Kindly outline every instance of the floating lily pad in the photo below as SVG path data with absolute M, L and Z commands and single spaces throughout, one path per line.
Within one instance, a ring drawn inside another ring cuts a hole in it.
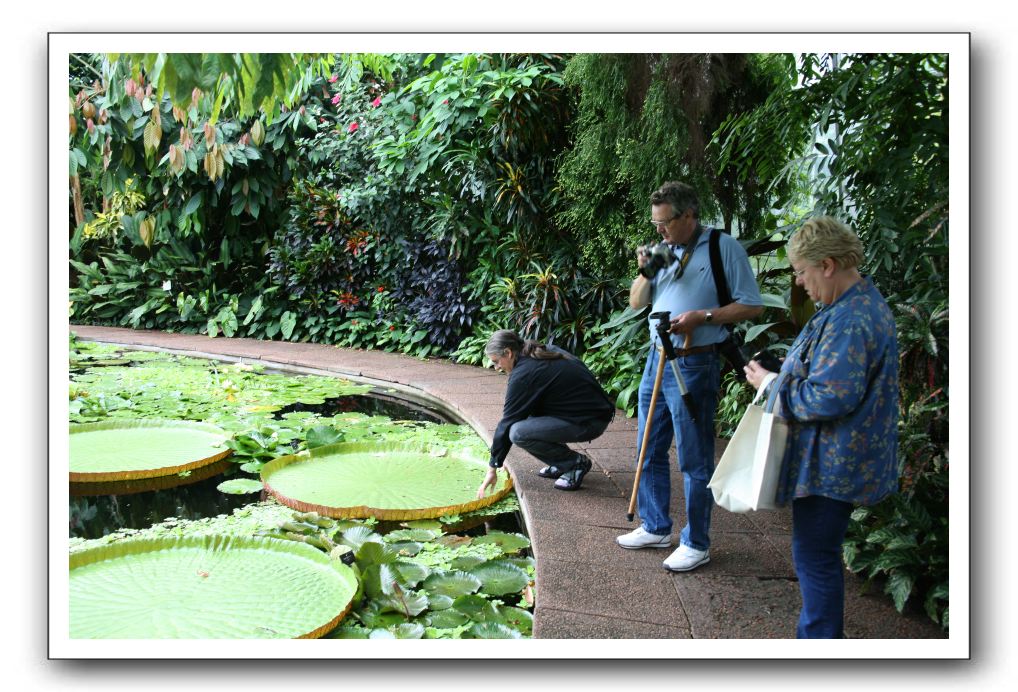
M 493 543 L 499 546 L 505 555 L 517 552 L 522 549 L 530 546 L 530 540 L 521 534 L 512 534 L 496 531 L 492 531 L 482 536 L 474 537 L 473 543 Z
M 423 583 L 422 587 L 431 594 L 437 594 L 449 596 L 454 598 L 475 592 L 481 587 L 482 582 L 476 577 L 468 573 L 460 571 L 433 572 Z
M 519 632 L 510 628 L 503 624 L 494 622 L 475 622 L 465 635 L 470 638 L 485 639 L 519 639 L 523 637 Z
M 260 473 L 267 489 L 283 504 L 304 511 L 312 510 L 331 517 L 372 517 L 394 520 L 440 517 L 454 512 L 467 512 L 493 504 L 511 492 L 513 483 L 508 479 L 494 492 L 479 500 L 475 495 L 487 471 L 486 460 L 464 451 L 451 452 L 441 457 L 431 456 L 429 448 L 410 444 L 341 443 L 317 448 L 305 454 L 283 456 L 267 463 Z
M 446 609 L 427 613 L 426 618 L 431 627 L 443 629 L 449 629 L 462 626 L 470 621 L 468 617 L 459 611 L 451 609 Z
M 505 561 L 496 560 L 487 562 L 472 568 L 469 572 L 482 581 L 481 592 L 491 595 L 501 595 L 509 593 L 517 593 L 523 590 L 529 582 L 529 578 L 525 570 Z
M 225 443 L 227 435 L 222 429 L 212 425 L 191 421 L 157 420 L 119 420 L 70 426 L 70 482 L 96 482 L 128 480 L 166 476 L 194 469 L 217 462 L 232 453 Z
M 317 638 L 333 629 L 348 612 L 358 584 L 352 569 L 307 545 L 278 539 L 229 536 L 126 540 L 70 555 L 70 637 L 77 638 L 143 639 L 148 638 Z
M 233 479 L 225 481 L 217 485 L 217 490 L 224 493 L 231 494 L 246 494 L 260 492 L 263 488 L 263 484 L 258 480 L 240 478 L 242 479 Z

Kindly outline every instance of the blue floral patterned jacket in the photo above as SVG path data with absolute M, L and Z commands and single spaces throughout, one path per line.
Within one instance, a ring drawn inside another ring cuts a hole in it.
M 795 498 L 816 495 L 864 505 L 873 504 L 897 490 L 899 474 L 897 459 L 898 385 L 898 358 L 895 323 L 890 308 L 867 276 L 827 306 L 823 307 L 808 322 L 791 347 L 781 368 L 786 375 L 779 394 L 782 415 L 789 421 L 789 436 L 776 499 L 781 505 Z

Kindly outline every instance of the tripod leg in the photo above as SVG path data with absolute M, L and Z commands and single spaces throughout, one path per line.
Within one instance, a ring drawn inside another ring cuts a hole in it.
M 646 454 L 653 417 L 663 376 L 665 360 L 663 350 L 658 348 L 659 361 L 654 383 L 642 440 L 630 502 L 627 514 L 627 520 L 631 522 L 634 518 L 637 499 L 637 493 L 642 472 L 643 462 Z

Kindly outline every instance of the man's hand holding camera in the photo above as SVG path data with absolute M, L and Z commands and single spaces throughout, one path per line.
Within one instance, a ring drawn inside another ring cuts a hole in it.
M 698 327 L 705 323 L 705 311 L 701 310 L 693 310 L 682 313 L 675 317 L 671 318 L 669 332 L 673 334 L 690 334 Z

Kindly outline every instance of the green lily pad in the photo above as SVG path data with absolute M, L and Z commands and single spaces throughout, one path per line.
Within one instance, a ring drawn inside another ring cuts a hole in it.
M 460 571 L 440 571 L 432 574 L 423 582 L 422 587 L 430 593 L 446 595 L 454 598 L 477 591 L 481 586 L 482 582 L 476 577 L 468 573 Z
M 498 606 L 498 611 L 499 617 L 502 622 L 513 629 L 517 630 L 523 635 L 528 636 L 532 633 L 533 623 L 533 615 L 528 611 L 521 608 L 509 606 Z
M 317 448 L 306 454 L 284 456 L 266 464 L 261 475 L 267 490 L 283 504 L 304 511 L 312 510 L 331 517 L 371 517 L 394 520 L 438 517 L 456 512 L 468 512 L 494 503 L 512 491 L 512 480 L 505 480 L 498 490 L 479 500 L 475 495 L 487 470 L 486 460 L 461 450 L 441 457 L 432 456 L 427 447 L 404 444 L 341 443 Z
M 453 604 L 453 608 L 475 621 L 498 621 L 500 618 L 498 611 L 494 603 L 482 596 L 477 594 L 468 594 L 456 598 Z
M 178 538 L 132 539 L 74 553 L 70 556 L 70 637 L 77 638 L 145 639 L 150 638 L 317 638 L 332 630 L 348 612 L 358 584 L 352 569 L 307 545 L 278 539 L 228 536 Z
M 428 598 L 429 602 L 428 609 L 434 611 L 439 611 L 448 609 L 452 607 L 454 600 L 452 597 L 441 594 L 429 594 Z
M 517 631 L 510 628 L 503 624 L 494 622 L 475 622 L 465 634 L 468 638 L 485 639 L 521 639 L 522 635 Z
M 462 626 L 470 621 L 468 617 L 461 612 L 451 609 L 447 609 L 429 612 L 425 617 L 431 627 L 443 629 L 449 629 Z
M 529 582 L 529 578 L 525 570 L 505 561 L 496 560 L 483 563 L 471 569 L 470 573 L 482 581 L 481 592 L 491 595 L 501 595 L 509 593 L 517 593 L 523 590 Z
M 247 494 L 259 492 L 263 489 L 263 484 L 258 480 L 239 478 L 241 479 L 233 479 L 225 481 L 217 485 L 217 490 L 227 494 Z
M 70 425 L 70 482 L 101 482 L 160 477 L 194 469 L 217 462 L 232 452 L 225 444 L 227 436 L 225 431 L 213 425 L 191 421 L 161 420 L 115 420 L 96 423 Z
M 473 538 L 473 543 L 495 543 L 502 549 L 503 553 L 508 554 L 514 553 L 531 545 L 530 541 L 527 537 L 520 534 L 510 534 L 496 531 L 492 531 L 485 535 Z

